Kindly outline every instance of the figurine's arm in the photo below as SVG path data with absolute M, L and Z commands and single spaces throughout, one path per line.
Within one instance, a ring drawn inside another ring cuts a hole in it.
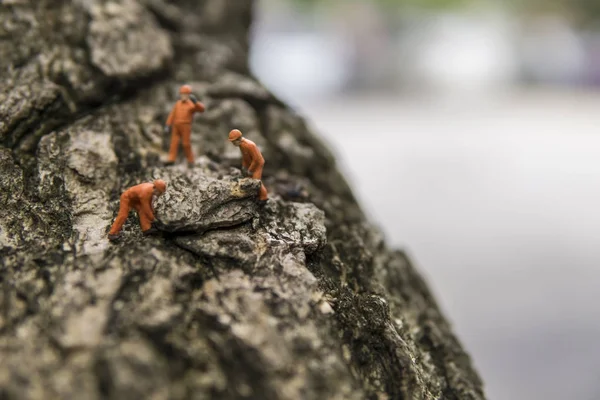
M 252 161 L 249 167 L 248 168 L 249 172 L 252 173 L 258 168 L 264 165 L 264 158 L 263 158 L 261 153 L 255 147 L 252 152 L 252 158 L 251 156 Z
M 253 173 L 258 166 L 258 164 L 254 159 L 253 161 L 248 168 L 248 171 L 251 173 Z
M 249 156 L 244 152 L 242 152 L 242 168 L 246 168 L 246 169 L 250 166 L 251 162 L 251 160 Z
M 166 122 L 166 126 L 170 126 L 172 125 L 175 112 L 175 107 L 176 109 L 177 104 L 175 104 L 172 109 Z
M 194 103 L 194 107 L 193 111 L 196 112 L 204 112 L 205 110 L 205 106 L 200 102 L 197 99 L 194 95 L 190 95 L 190 100 Z
M 154 208 L 152 202 L 153 198 L 153 194 L 151 192 L 150 195 L 148 197 L 146 203 L 145 201 L 146 206 L 142 205 L 146 210 L 147 213 L 150 218 L 151 221 L 154 221 L 155 217 L 154 214 Z

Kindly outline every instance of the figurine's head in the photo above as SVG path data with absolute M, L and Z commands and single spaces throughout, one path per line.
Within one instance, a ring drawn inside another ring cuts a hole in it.
M 239 147 L 242 141 L 242 135 L 241 131 L 237 129 L 234 129 L 230 131 L 229 136 L 229 140 L 232 144 Z
M 182 85 L 184 86 L 181 86 L 179 91 L 180 95 L 180 99 L 185 101 L 189 99 L 190 95 L 192 92 L 191 86 L 187 85 Z
M 159 179 L 155 180 L 154 180 L 153 184 L 154 186 L 153 190 L 153 194 L 156 196 L 161 196 L 166 190 L 167 185 L 166 184 L 163 180 Z

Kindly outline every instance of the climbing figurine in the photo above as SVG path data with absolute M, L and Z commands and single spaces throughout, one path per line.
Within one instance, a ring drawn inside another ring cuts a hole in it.
M 194 113 L 197 112 L 204 112 L 205 106 L 200 102 L 196 98 L 192 93 L 191 85 L 182 85 L 179 91 L 181 97 L 174 106 L 166 122 L 165 129 L 165 133 L 171 132 L 171 141 L 168 159 L 164 165 L 170 165 L 174 164 L 178 154 L 179 143 L 182 142 L 183 149 L 188 163 L 190 167 L 194 165 L 194 158 L 191 146 L 191 131 Z
M 262 174 L 265 161 L 260 151 L 254 142 L 242 137 L 241 131 L 237 129 L 232 129 L 229 134 L 229 141 L 234 145 L 240 148 L 242 156 L 242 174 L 251 176 L 254 179 L 261 180 L 261 186 L 259 194 L 259 200 L 261 204 L 265 204 L 268 198 L 267 191 L 262 181 Z M 247 168 L 247 173 L 243 170 Z
M 154 218 L 153 200 L 166 192 L 166 184 L 163 180 L 157 179 L 152 182 L 144 183 L 132 187 L 123 192 L 120 198 L 120 206 L 118 214 L 112 226 L 108 235 L 108 240 L 115 241 L 120 237 L 120 231 L 128 216 L 130 210 L 133 209 L 137 212 L 142 230 L 144 235 L 149 235 L 158 231 L 153 225 Z

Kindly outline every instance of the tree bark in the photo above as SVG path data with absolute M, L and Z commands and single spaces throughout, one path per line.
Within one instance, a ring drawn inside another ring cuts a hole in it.
M 5 0 L 0 7 L 0 241 L 2 291 L 0 297 L 0 399 L 484 399 L 481 381 L 425 284 L 403 252 L 388 249 L 380 232 L 366 220 L 330 153 L 301 118 L 256 81 L 248 71 L 248 33 L 252 17 L 251 0 Z M 192 170 L 181 165 L 163 167 L 160 160 L 170 139 L 161 129 L 182 83 L 190 83 L 208 111 L 196 117 L 192 135 L 197 164 Z M 105 236 L 118 210 L 120 193 L 127 187 L 159 177 L 168 181 L 167 193 L 154 204 L 161 235 L 143 238 L 135 214 L 130 214 L 120 242 L 111 245 Z M 266 161 L 263 179 L 272 199 L 262 208 L 254 202 L 259 182 L 239 176 L 240 151 L 225 141 L 231 128 L 238 128 L 261 148 Z

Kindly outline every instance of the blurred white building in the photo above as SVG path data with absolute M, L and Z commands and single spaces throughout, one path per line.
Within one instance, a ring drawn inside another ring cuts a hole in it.
M 504 87 L 517 79 L 517 62 L 514 46 L 514 25 L 507 19 L 495 14 L 465 14 L 441 14 L 424 17 L 421 25 L 416 32 L 409 32 L 407 38 L 419 44 L 415 47 L 411 58 L 412 64 L 411 79 L 415 85 L 456 92 L 471 91 L 486 91 Z
M 253 71 L 271 90 L 290 101 L 297 101 L 307 98 L 320 97 L 341 91 L 349 82 L 351 78 L 351 70 L 349 65 L 350 55 L 350 49 L 347 42 L 342 37 L 311 32 L 261 32 L 256 34 L 250 60 Z
M 289 101 L 297 101 L 355 90 L 363 92 L 393 92 L 434 90 L 439 93 L 488 93 L 521 83 L 576 85 L 600 82 L 600 40 L 596 34 L 584 35 L 571 27 L 566 19 L 556 16 L 521 16 L 498 8 L 468 9 L 452 12 L 408 10 L 388 15 L 375 6 L 373 2 L 349 0 L 345 2 L 325 2 L 330 7 L 319 13 L 311 13 L 293 6 L 287 1 L 264 2 L 255 25 L 251 65 L 257 76 L 274 91 Z

